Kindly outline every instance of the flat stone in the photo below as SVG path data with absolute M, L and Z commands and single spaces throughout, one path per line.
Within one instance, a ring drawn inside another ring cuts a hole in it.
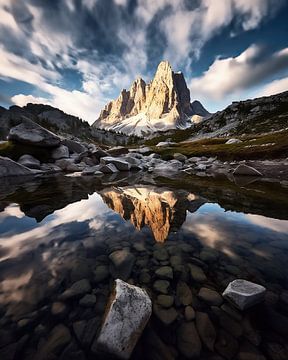
M 195 326 L 194 322 L 186 322 L 181 324 L 177 331 L 177 345 L 180 352 L 183 356 L 189 359 L 195 358 L 199 358 L 201 352 L 201 348 L 202 348 L 200 339 Z
M 69 288 L 63 292 L 60 296 L 61 299 L 65 300 L 77 297 L 79 297 L 91 291 L 91 286 L 88 280 L 87 279 L 83 279 L 76 282 Z
M 172 307 L 168 308 L 164 308 L 157 304 L 154 304 L 153 308 L 153 312 L 156 316 L 163 324 L 168 325 L 172 324 L 177 318 L 178 315 L 176 310 Z
M 232 301 L 234 305 L 240 309 L 240 310 L 244 310 L 254 305 L 263 301 L 265 297 L 266 288 L 262 286 L 242 279 L 238 279 L 231 282 L 227 287 L 223 293 L 224 298 L 226 298 Z
M 95 305 L 96 301 L 96 296 L 93 294 L 87 294 L 82 298 L 80 299 L 79 304 L 80 306 L 87 307 L 93 307 Z
M 129 359 L 135 346 L 151 315 L 152 311 L 152 304 L 150 299 L 145 290 L 126 283 L 121 280 L 117 279 L 115 288 L 109 302 L 110 305 L 106 312 L 100 332 L 99 336 L 94 342 L 91 348 L 92 352 L 99 352 L 100 351 L 108 353 L 123 359 Z
M 182 305 L 186 306 L 192 303 L 192 293 L 190 289 L 186 283 L 182 281 L 179 281 L 176 288 L 176 294 L 177 298 Z
M 171 279 L 172 281 L 173 277 L 173 271 L 171 267 L 167 266 L 164 266 L 159 268 L 155 271 L 155 275 L 160 278 L 169 280 Z
M 174 297 L 170 295 L 166 295 L 160 294 L 162 295 L 158 295 L 156 300 L 157 304 L 158 304 L 165 308 L 169 308 L 173 305 L 174 301 Z
M 22 123 L 10 129 L 8 137 L 8 141 L 9 140 L 29 145 L 41 147 L 57 147 L 60 143 L 60 139 L 58 136 L 37 124 L 30 120 Z
M 23 155 L 18 159 L 18 163 L 24 166 L 29 168 L 30 169 L 40 169 L 40 161 L 34 157 L 28 154 L 24 155 Z
M 208 288 L 202 287 L 204 288 L 201 288 L 198 294 L 198 296 L 201 300 L 205 301 L 208 305 L 211 305 L 220 306 L 223 302 L 222 296 L 217 292 L 214 290 Z
M 160 293 L 164 294 L 168 294 L 168 289 L 170 285 L 169 281 L 165 280 L 156 280 L 153 284 L 153 286 L 154 290 Z
M 196 327 L 198 331 L 200 337 L 202 341 L 209 350 L 213 352 L 214 350 L 214 346 L 216 339 L 216 330 L 207 313 L 197 311 L 196 314 Z
M 133 254 L 126 250 L 116 250 L 109 255 L 109 258 L 111 262 L 111 266 L 110 271 L 113 277 L 115 278 L 119 278 L 125 281 L 129 278 L 133 267 L 135 262 L 135 257 Z
M 114 164 L 110 163 L 110 164 L 103 165 L 99 165 L 98 171 L 100 171 L 105 174 L 109 174 L 116 173 L 119 171 Z
M 96 267 L 94 271 L 94 281 L 97 283 L 101 282 L 108 278 L 110 274 L 109 269 L 110 268 L 106 265 L 100 265 Z

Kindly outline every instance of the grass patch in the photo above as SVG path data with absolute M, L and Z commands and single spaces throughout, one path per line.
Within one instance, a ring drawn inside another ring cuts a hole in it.
M 166 148 L 153 147 L 153 151 L 161 155 L 164 159 L 168 159 L 172 157 L 174 153 L 179 152 L 189 157 L 196 156 L 216 156 L 222 160 L 237 160 L 248 159 L 246 160 L 261 159 L 286 158 L 288 155 L 288 131 L 282 131 L 284 132 L 270 134 L 266 135 L 242 138 L 243 142 L 238 144 L 233 144 L 229 145 L 225 144 L 228 138 L 220 138 L 206 139 L 184 143 L 182 142 Z

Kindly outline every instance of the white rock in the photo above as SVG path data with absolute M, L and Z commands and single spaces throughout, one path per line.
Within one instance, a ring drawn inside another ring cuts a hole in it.
M 152 303 L 146 291 L 136 286 L 130 285 L 121 280 L 117 279 L 114 293 L 113 293 L 109 308 L 106 312 L 106 314 L 99 336 L 94 342 L 92 346 L 92 352 L 106 352 L 123 359 L 129 359 L 134 348 L 152 313 Z
M 226 144 L 233 144 L 242 143 L 242 141 L 240 139 L 233 138 L 229 139 L 229 140 L 224 143 Z
M 174 142 L 167 141 L 165 142 L 160 142 L 155 146 L 158 147 L 163 147 L 173 145 L 176 143 Z
M 242 279 L 238 279 L 231 282 L 227 287 L 223 293 L 223 297 L 228 299 L 232 301 L 239 309 L 244 310 L 256 304 L 261 302 L 264 298 L 266 290 L 263 286 Z

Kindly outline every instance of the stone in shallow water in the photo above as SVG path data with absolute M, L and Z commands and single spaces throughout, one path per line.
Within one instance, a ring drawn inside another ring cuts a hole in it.
M 202 341 L 206 346 L 209 350 L 213 351 L 216 338 L 216 331 L 212 322 L 207 314 L 203 312 L 196 312 L 196 326 L 199 334 Z
M 94 280 L 96 283 L 101 282 L 109 277 L 110 274 L 109 269 L 107 265 L 100 265 L 96 267 L 94 271 Z
M 158 268 L 155 273 L 157 277 L 165 279 L 173 279 L 173 271 L 171 267 L 167 266 L 163 266 L 163 267 Z
M 129 359 L 134 348 L 151 315 L 152 309 L 152 304 L 150 299 L 145 290 L 138 287 L 128 284 L 121 280 L 117 279 L 115 288 L 112 296 L 111 296 L 109 309 L 107 309 L 103 324 L 99 336 L 94 342 L 92 346 L 92 352 L 98 352 L 102 351 L 124 359 Z
M 166 308 L 168 308 L 172 306 L 174 302 L 174 297 L 170 295 L 162 295 L 162 294 L 157 296 L 157 303 L 163 307 Z
M 186 306 L 185 309 L 185 319 L 188 321 L 190 321 L 194 319 L 195 317 L 195 312 L 192 306 Z
M 93 307 L 95 305 L 96 301 L 96 296 L 93 294 L 87 294 L 82 298 L 80 299 L 79 304 L 80 306 L 87 307 Z
M 232 301 L 240 310 L 244 310 L 254 305 L 263 301 L 265 295 L 266 289 L 262 286 L 242 279 L 238 279 L 231 282 L 227 287 L 223 293 L 224 297 Z
M 198 296 L 201 300 L 205 301 L 208 305 L 212 305 L 219 306 L 223 303 L 223 300 L 220 294 L 219 294 L 214 290 L 208 288 L 202 287 L 204 288 L 201 288 L 198 294 Z
M 172 307 L 168 308 L 164 308 L 156 304 L 154 304 L 153 308 L 153 312 L 160 321 L 166 325 L 170 325 L 171 324 L 176 320 L 178 315 L 176 310 Z
M 153 257 L 158 260 L 160 261 L 164 261 L 168 259 L 169 257 L 169 255 L 166 249 L 165 248 L 161 248 L 156 250 L 153 252 Z
M 66 300 L 72 298 L 78 297 L 87 293 L 91 290 L 91 286 L 88 280 L 87 279 L 83 279 L 74 283 L 71 287 L 64 291 L 64 293 L 60 295 L 60 298 L 64 300 Z
M 187 358 L 189 359 L 194 358 L 199 358 L 201 350 L 201 342 L 195 326 L 194 322 L 185 322 L 187 323 L 182 323 L 178 329 L 177 334 L 177 342 L 178 348 L 181 354 Z
M 170 284 L 169 281 L 165 280 L 156 280 L 153 285 L 153 287 L 156 291 L 161 293 L 164 294 L 168 294 L 168 289 Z
M 200 267 L 193 264 L 188 264 L 190 271 L 192 279 L 196 281 L 197 282 L 203 283 L 207 281 L 207 278 L 204 272 Z
M 109 255 L 109 258 L 111 262 L 111 270 L 110 268 L 111 273 L 114 278 L 119 278 L 125 281 L 129 278 L 134 264 L 135 262 L 135 256 L 128 251 L 126 250 L 116 250 Z
M 236 339 L 224 330 L 220 329 L 218 333 L 217 340 L 215 344 L 215 347 L 216 351 L 226 359 L 229 360 L 234 358 L 238 350 L 239 345 Z
M 188 305 L 192 303 L 192 293 L 190 289 L 186 283 L 182 281 L 181 281 L 177 283 L 176 294 L 177 298 L 182 305 Z

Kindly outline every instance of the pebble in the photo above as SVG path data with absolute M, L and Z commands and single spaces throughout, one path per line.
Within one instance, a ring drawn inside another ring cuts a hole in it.
M 220 306 L 223 302 L 222 296 L 214 290 L 208 288 L 202 287 L 199 292 L 198 295 L 199 298 L 204 301 L 209 305 L 211 305 Z

